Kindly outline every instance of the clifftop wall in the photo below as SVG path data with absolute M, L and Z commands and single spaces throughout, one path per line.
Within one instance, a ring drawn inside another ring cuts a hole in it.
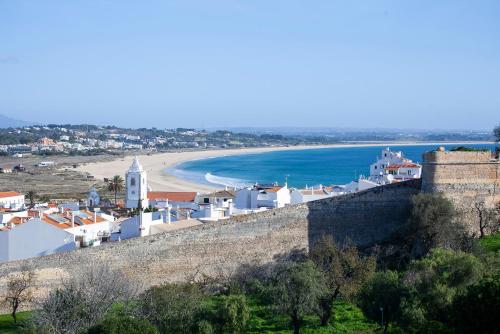
M 275 256 L 306 249 L 318 238 L 325 234 L 331 234 L 342 242 L 347 236 L 359 245 L 366 246 L 385 241 L 398 229 L 408 213 L 410 197 L 420 191 L 420 179 L 368 190 L 355 194 L 316 201 L 244 216 L 236 216 L 231 219 L 215 223 L 210 223 L 173 232 L 105 244 L 98 247 L 81 249 L 66 253 L 55 254 L 26 260 L 0 264 L 0 277 L 19 270 L 25 265 L 37 269 L 39 285 L 46 291 L 59 284 L 62 278 L 76 277 L 88 267 L 97 266 L 106 264 L 113 268 L 119 268 L 130 278 L 140 282 L 146 287 L 168 281 L 180 281 L 200 273 L 215 275 L 221 272 L 227 273 L 232 271 L 242 264 L 265 263 L 273 260 Z M 0 291 L 5 285 L 5 280 L 0 279 Z
M 479 233 L 479 221 L 477 209 L 475 207 L 475 203 L 482 202 L 487 209 L 492 209 L 499 206 L 500 200 L 500 163 L 498 159 L 494 159 L 491 152 L 435 151 L 424 153 L 424 159 L 422 175 L 422 191 L 427 192 L 438 192 L 442 193 L 453 202 L 458 213 L 461 221 L 467 228 L 471 232 Z
M 477 215 L 473 208 L 474 200 L 483 199 L 490 208 L 499 203 L 499 162 L 484 152 L 429 152 L 424 157 L 422 180 L 413 180 L 375 188 L 355 194 L 325 199 L 260 213 L 234 217 L 228 220 L 142 238 L 137 238 L 69 252 L 14 262 L 0 264 L 0 290 L 4 288 L 6 275 L 21 270 L 25 265 L 34 268 L 38 274 L 38 285 L 43 293 L 58 285 L 62 278 L 76 277 L 88 267 L 104 265 L 120 269 L 131 279 L 136 280 L 146 287 L 168 281 L 181 281 L 201 273 L 211 275 L 233 272 L 241 264 L 258 264 L 271 261 L 277 256 L 290 253 L 295 250 L 305 250 L 324 234 L 333 235 L 339 242 L 349 238 L 361 246 L 368 246 L 393 240 L 395 235 L 406 220 L 409 214 L 411 196 L 423 190 L 429 192 L 442 192 L 453 201 L 471 230 L 477 229 L 476 224 Z

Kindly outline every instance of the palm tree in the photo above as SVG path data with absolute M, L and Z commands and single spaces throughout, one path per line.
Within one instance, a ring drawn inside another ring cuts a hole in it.
M 118 192 L 123 190 L 124 186 L 124 181 L 122 177 L 118 175 L 116 175 L 109 181 L 108 186 L 108 191 L 114 192 L 115 201 L 115 205 L 117 205 L 117 194 Z
M 37 196 L 36 192 L 32 190 L 31 190 L 26 193 L 26 197 L 27 197 L 30 203 L 30 208 L 33 208 L 35 201 L 35 199 Z

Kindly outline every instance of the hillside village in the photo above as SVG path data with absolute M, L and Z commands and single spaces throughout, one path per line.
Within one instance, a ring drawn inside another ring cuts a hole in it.
M 303 189 L 289 188 L 287 184 L 257 184 L 239 189 L 228 188 L 210 193 L 186 192 L 153 191 L 148 185 L 147 174 L 137 157 L 124 175 L 104 180 L 110 186 L 116 187 L 117 192 L 124 188 L 126 198 L 117 200 L 102 198 L 95 186 L 90 189 L 86 198 L 79 201 L 54 201 L 48 198 L 46 202 L 40 202 L 33 198 L 25 199 L 25 195 L 15 191 L 0 192 L 0 262 L 11 261 L 73 250 L 77 248 L 98 246 L 106 242 L 116 242 L 136 237 L 141 237 L 227 219 L 236 215 L 246 215 L 332 197 L 353 193 L 388 184 L 420 178 L 422 166 L 404 157 L 402 152 L 395 152 L 385 147 L 370 168 L 370 176 L 360 176 L 358 180 L 345 185 L 339 185 L 310 187 Z M 14 169 L 3 173 L 15 173 L 22 172 Z

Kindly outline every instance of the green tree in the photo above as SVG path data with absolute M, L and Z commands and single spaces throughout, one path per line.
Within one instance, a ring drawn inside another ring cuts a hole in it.
M 327 293 L 320 298 L 320 303 L 319 314 L 322 326 L 326 326 L 329 323 L 332 316 L 332 309 L 333 303 L 337 298 L 341 297 L 349 299 L 356 293 L 371 275 L 375 272 L 376 262 L 374 257 L 361 257 L 355 244 L 349 242 L 345 243 L 342 247 L 338 247 L 331 236 L 324 236 L 317 241 L 311 249 L 309 256 L 319 269 L 324 273 L 328 289 Z
M 247 305 L 246 299 L 244 295 L 231 295 L 229 296 L 224 296 L 218 308 L 218 317 L 220 322 L 222 326 L 223 332 L 228 333 L 243 333 L 245 329 L 250 318 L 250 311 Z
M 116 207 L 117 203 L 117 193 L 123 190 L 124 188 L 124 181 L 122 177 L 118 175 L 115 175 L 108 183 L 108 188 L 107 186 L 108 191 L 112 192 L 114 193 L 115 205 Z
M 460 248 L 464 233 L 463 227 L 455 221 L 456 214 L 452 203 L 440 194 L 429 194 L 421 193 L 412 197 L 412 206 L 411 215 L 409 221 L 409 230 L 407 234 L 411 238 L 412 252 L 414 256 L 421 256 L 427 254 L 432 248 L 439 247 L 447 247 L 455 249 Z
M 36 192 L 32 190 L 31 190 L 26 193 L 26 197 L 28 198 L 30 204 L 29 207 L 32 208 L 34 207 L 36 198 L 37 196 Z
M 484 278 L 476 284 L 468 287 L 466 292 L 460 295 L 454 300 L 452 308 L 453 323 L 457 333 L 498 333 L 498 316 L 500 309 L 500 278 L 498 275 L 493 277 Z
M 124 315 L 108 317 L 99 324 L 92 327 L 88 330 L 87 334 L 159 334 L 158 330 L 150 323 L 147 320 L 135 318 L 135 317 Z
M 294 333 L 298 334 L 305 315 L 313 313 L 317 310 L 320 298 L 327 292 L 326 284 L 324 276 L 310 260 L 305 262 L 287 264 L 278 270 L 272 289 L 274 304 L 278 312 L 290 317 Z
M 445 324 L 449 323 L 449 311 L 455 297 L 466 290 L 467 287 L 475 283 L 482 277 L 483 271 L 483 267 L 481 263 L 475 256 L 463 252 L 441 249 L 433 249 L 429 255 L 412 263 L 407 271 L 404 275 L 403 282 L 409 292 L 407 305 L 412 305 L 413 312 L 405 312 L 406 315 L 415 314 L 415 309 L 419 308 L 418 314 L 422 314 L 419 319 L 402 317 L 402 322 L 404 326 L 417 328 L 420 326 L 426 326 L 430 323 L 438 323 Z
M 397 320 L 399 316 L 400 308 L 401 303 L 406 294 L 404 287 L 402 286 L 397 272 L 391 271 L 378 272 L 363 286 L 358 295 L 358 303 L 366 317 L 376 322 L 380 323 L 383 329 L 386 334 L 389 324 Z
M 178 284 L 167 283 L 163 285 L 152 287 L 145 291 L 139 298 L 139 305 L 140 314 L 147 319 L 159 329 L 161 333 L 191 333 L 196 326 L 196 318 L 202 307 L 201 304 L 203 298 L 203 294 L 201 290 L 197 285 L 184 283 Z

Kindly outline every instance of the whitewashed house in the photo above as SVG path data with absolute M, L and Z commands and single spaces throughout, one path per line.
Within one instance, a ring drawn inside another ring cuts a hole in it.
M 169 206 L 173 208 L 196 210 L 198 209 L 197 199 L 198 193 L 196 192 L 175 192 L 153 191 L 149 191 L 147 194 L 148 201 L 150 206 L 163 209 Z
M 381 156 L 377 158 L 376 162 L 370 165 L 370 175 L 367 179 L 380 185 L 400 181 L 411 179 L 420 178 L 421 174 L 422 166 L 403 156 L 402 151 L 392 151 L 388 148 L 384 148 L 381 153 Z
M 291 196 L 291 204 L 295 204 L 308 202 L 321 199 L 332 197 L 334 196 L 332 189 L 328 187 L 324 187 L 320 185 L 320 186 L 316 188 L 312 187 L 304 189 L 294 189 L 296 188 L 291 189 L 290 198 Z
M 176 218 L 171 216 L 170 207 L 165 208 L 167 209 L 154 212 L 142 212 L 138 215 L 129 218 L 125 220 L 120 223 L 120 230 L 118 233 L 114 233 L 112 237 L 112 241 L 119 240 L 123 240 L 136 237 L 140 237 L 147 236 L 151 234 L 151 228 L 156 225 L 165 224 L 169 224 L 176 221 Z
M 291 203 L 290 191 L 286 183 L 283 187 L 276 184 L 272 185 L 255 185 L 251 188 L 243 188 L 236 193 L 235 204 L 236 208 L 242 210 L 242 209 L 277 208 L 283 207 Z
M 0 228 L 0 262 L 5 262 L 18 260 L 73 250 L 76 246 L 73 235 L 65 230 L 51 224 L 48 224 L 44 221 L 38 218 L 33 218 L 21 224 L 13 224 L 8 227 Z
M 8 191 L 6 192 L 0 192 L 0 208 L 8 209 L 13 210 L 23 210 L 25 207 L 25 196 L 22 194 L 18 192 L 12 191 Z

